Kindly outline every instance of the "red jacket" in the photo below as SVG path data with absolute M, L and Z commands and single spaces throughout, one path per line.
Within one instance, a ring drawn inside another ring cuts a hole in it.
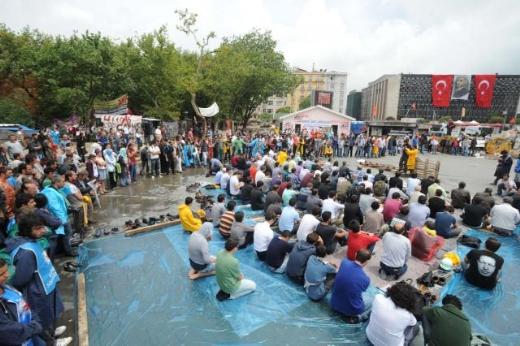
M 356 233 L 350 231 L 349 233 L 347 245 L 348 246 L 346 255 L 348 259 L 354 261 L 356 255 L 359 250 L 363 249 L 367 249 L 367 247 L 376 242 L 380 239 L 378 236 L 361 231 Z

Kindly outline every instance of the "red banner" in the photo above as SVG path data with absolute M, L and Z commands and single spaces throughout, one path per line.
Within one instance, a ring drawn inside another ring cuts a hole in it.
M 474 81 L 476 100 L 476 105 L 481 108 L 490 108 L 491 106 L 494 93 L 494 89 L 496 81 L 496 75 L 474 75 Z
M 453 79 L 453 75 L 432 75 L 432 102 L 433 106 L 438 107 L 448 107 L 450 103 L 452 88 Z

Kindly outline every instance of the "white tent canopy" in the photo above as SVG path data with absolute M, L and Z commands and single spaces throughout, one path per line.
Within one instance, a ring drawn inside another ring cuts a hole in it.
M 206 108 L 201 108 L 199 107 L 200 114 L 205 117 L 212 117 L 218 114 L 219 112 L 219 107 L 217 103 L 215 101 L 212 105 Z

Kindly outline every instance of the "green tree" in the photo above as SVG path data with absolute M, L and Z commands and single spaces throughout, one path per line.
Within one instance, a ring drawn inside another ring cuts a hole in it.
M 290 106 L 283 106 L 285 107 L 281 107 L 276 110 L 276 113 L 291 113 L 291 109 Z
M 127 64 L 126 68 L 129 74 L 129 96 L 130 104 L 137 112 L 167 120 L 178 119 L 180 106 L 187 97 L 186 92 L 180 88 L 179 79 L 179 71 L 181 64 L 181 54 L 172 43 L 168 40 L 165 26 L 150 34 L 146 34 L 122 44 L 118 50 L 118 56 L 122 64 Z
M 307 108 L 311 106 L 311 102 L 310 95 L 306 97 L 299 103 L 299 110 L 301 110 Z
M 282 54 L 276 51 L 276 42 L 272 38 L 270 32 L 254 31 L 241 36 L 229 38 L 225 38 L 208 64 L 205 81 L 205 86 L 207 94 L 217 100 L 224 114 L 246 127 L 256 108 L 270 96 L 286 94 L 296 86 L 298 80 L 292 73 Z
M 28 110 L 19 104 L 12 100 L 8 98 L 0 98 L 0 108 L 1 122 L 6 123 L 23 124 L 31 127 L 35 125 L 35 120 L 31 116 Z

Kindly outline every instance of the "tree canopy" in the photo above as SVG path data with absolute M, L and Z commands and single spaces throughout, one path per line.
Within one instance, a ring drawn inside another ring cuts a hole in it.
M 245 126 L 258 105 L 274 94 L 286 94 L 296 86 L 297 82 L 282 53 L 278 52 L 270 32 L 253 31 L 240 36 L 224 38 L 218 48 L 210 52 L 205 49 L 210 39 L 216 36 L 212 32 L 196 43 L 199 51 L 186 51 L 176 46 L 169 38 L 166 26 L 155 31 L 121 41 L 116 41 L 99 33 L 86 32 L 69 36 L 52 36 L 28 28 L 16 33 L 0 23 L 0 115 L 5 119 L 17 118 L 27 123 L 50 124 L 55 119 L 76 114 L 91 120 L 94 102 L 114 99 L 124 94 L 129 96 L 129 106 L 134 113 L 153 116 L 164 119 L 175 119 L 185 112 L 199 116 L 196 106 L 205 107 L 216 101 L 222 110 L 218 117 L 238 121 Z M 195 32 L 196 16 L 186 11 L 180 11 L 181 23 L 178 28 L 188 34 Z

